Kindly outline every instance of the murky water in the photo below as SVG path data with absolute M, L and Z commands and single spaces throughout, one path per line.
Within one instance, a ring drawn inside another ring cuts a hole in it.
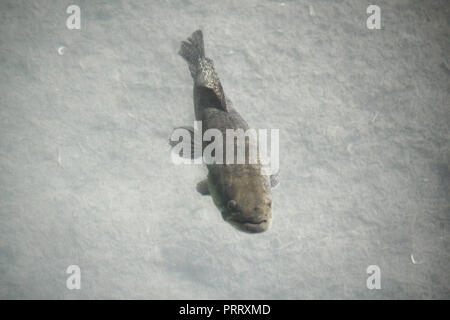
M 190 299 L 406 299 L 450 299 L 450 233 L 450 109 L 449 105 L 450 45 L 450 7 L 446 1 L 376 1 L 381 10 L 381 29 L 367 29 L 367 3 L 359 1 L 231 1 L 223 2 L 168 1 L 0 1 L 0 298 L 95 299 L 99 298 Z M 207 175 L 204 166 L 173 165 L 167 140 L 174 126 L 193 124 L 192 83 L 186 63 L 177 54 L 179 43 L 199 27 L 204 30 L 206 54 L 213 59 L 227 95 L 253 128 L 280 128 L 281 185 L 273 191 L 274 220 L 270 231 L 255 236 L 238 232 L 223 221 L 210 198 L 198 195 L 194 185 Z M 81 270 L 81 290 L 68 290 L 66 269 L 76 264 Z M 80 30 L 66 28 L 68 5 L 80 6 Z M 378 265 L 381 289 L 367 289 L 368 266 Z

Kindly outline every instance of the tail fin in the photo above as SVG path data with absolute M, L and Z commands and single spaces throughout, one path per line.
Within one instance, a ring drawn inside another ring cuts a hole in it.
M 214 106 L 228 112 L 225 97 L 220 81 L 214 69 L 214 66 L 212 60 L 205 57 L 204 44 L 202 32 L 201 30 L 197 30 L 186 41 L 182 41 L 179 53 L 188 63 L 189 69 L 194 82 L 194 89 L 197 91 L 197 95 L 194 91 L 194 98 L 197 99 L 196 105 L 203 105 Z
M 199 60 L 205 58 L 204 44 L 202 32 L 201 30 L 196 30 L 188 39 L 188 41 L 182 41 L 179 53 L 188 63 L 191 74 L 194 79 L 197 73 L 199 62 Z

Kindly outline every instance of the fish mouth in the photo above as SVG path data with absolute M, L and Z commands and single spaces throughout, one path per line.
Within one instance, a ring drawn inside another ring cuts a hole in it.
M 270 221 L 265 219 L 258 222 L 248 221 L 242 221 L 230 220 L 230 223 L 235 227 L 241 231 L 249 233 L 261 233 L 268 230 L 270 225 Z

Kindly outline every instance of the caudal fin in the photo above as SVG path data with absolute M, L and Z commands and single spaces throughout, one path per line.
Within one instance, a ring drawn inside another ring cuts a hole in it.
M 189 69 L 195 85 L 194 86 L 194 96 L 196 100 L 196 105 L 206 105 L 210 107 L 216 107 L 225 111 L 228 111 L 224 93 L 218 77 L 214 69 L 214 66 L 212 60 L 205 57 L 204 42 L 202 32 L 201 30 L 196 30 L 186 41 L 182 41 L 179 53 L 188 63 Z
M 189 67 L 192 77 L 195 77 L 198 69 L 199 61 L 205 57 L 204 44 L 202 32 L 201 30 L 197 30 L 186 41 L 182 41 L 179 53 L 188 63 Z

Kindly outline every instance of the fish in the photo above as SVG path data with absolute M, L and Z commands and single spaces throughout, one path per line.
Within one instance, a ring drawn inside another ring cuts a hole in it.
M 248 233 L 260 233 L 268 230 L 272 221 L 272 194 L 271 189 L 279 184 L 278 172 L 271 175 L 263 174 L 261 159 L 251 162 L 248 156 L 252 142 L 246 136 L 245 145 L 246 155 L 244 164 L 222 162 L 218 163 L 207 164 L 208 173 L 207 178 L 197 183 L 196 190 L 202 195 L 211 196 L 215 205 L 221 213 L 223 219 L 238 230 Z M 215 70 L 213 61 L 205 55 L 203 34 L 201 30 L 196 30 L 187 40 L 182 42 L 178 53 L 187 62 L 193 81 L 193 96 L 195 119 L 201 123 L 202 134 L 209 129 L 218 129 L 225 138 L 227 129 L 241 129 L 245 131 L 249 129 L 249 125 L 232 105 L 231 100 L 226 97 L 221 83 Z M 194 128 L 189 126 L 182 126 L 193 138 L 196 133 Z M 182 156 L 189 157 L 193 159 L 196 155 L 192 152 Z M 206 148 L 207 142 L 202 141 L 202 151 Z M 236 148 L 236 138 L 233 143 Z M 226 141 L 222 144 L 226 146 Z

